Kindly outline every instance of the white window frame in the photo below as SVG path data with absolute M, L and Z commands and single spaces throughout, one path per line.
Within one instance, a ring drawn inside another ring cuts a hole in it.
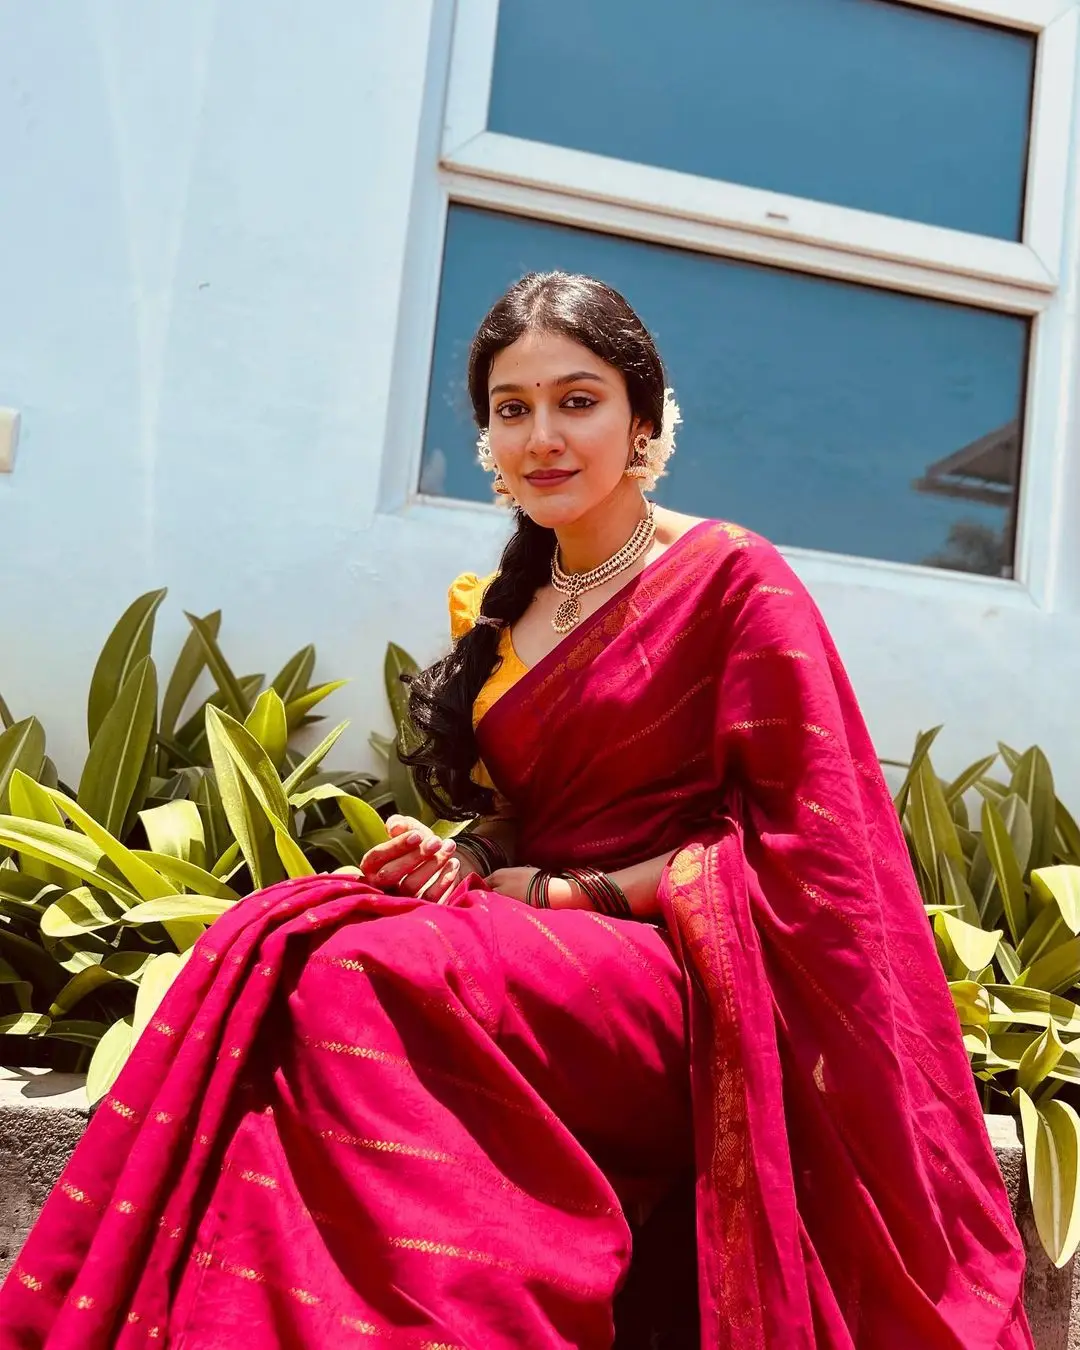
M 470 517 L 476 542 L 493 544 L 506 536 L 506 515 L 494 507 L 419 494 L 424 415 L 416 393 L 429 385 L 447 211 L 456 202 L 642 240 L 1026 316 L 1033 319 L 1014 572 L 1010 581 L 800 549 L 784 549 L 807 580 L 838 580 L 940 594 L 943 587 L 1011 607 L 1055 609 L 1069 590 L 1061 575 L 1080 577 L 1080 511 L 1065 506 L 1070 439 L 1079 453 L 1071 414 L 1077 371 L 1076 309 L 1080 268 L 1080 211 L 1069 209 L 1080 180 L 1080 132 L 1074 110 L 1080 50 L 1080 0 L 905 0 L 918 7 L 1015 28 L 1038 36 L 1023 239 L 1011 242 L 512 137 L 486 130 L 500 0 L 450 0 L 436 5 L 429 63 L 429 101 L 419 153 L 432 156 L 417 174 L 395 374 L 395 392 L 408 393 L 410 410 L 396 417 L 380 493 L 382 511 L 407 512 L 441 528 L 457 528 Z

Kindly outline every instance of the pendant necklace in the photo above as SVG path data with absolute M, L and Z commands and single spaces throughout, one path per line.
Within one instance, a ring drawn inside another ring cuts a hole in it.
M 565 597 L 556 610 L 552 620 L 552 627 L 557 634 L 564 635 L 573 630 L 583 619 L 579 597 L 605 583 L 626 570 L 641 558 L 651 545 L 656 532 L 654 504 L 649 503 L 645 514 L 626 543 L 613 555 L 596 567 L 586 572 L 566 573 L 559 564 L 559 551 L 557 546 L 551 563 L 551 584 L 556 591 Z

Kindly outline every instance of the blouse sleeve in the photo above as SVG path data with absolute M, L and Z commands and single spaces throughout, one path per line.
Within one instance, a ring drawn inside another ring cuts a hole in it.
M 449 590 L 448 598 L 451 638 L 456 641 L 474 628 L 481 607 L 482 599 L 490 578 L 481 579 L 474 573 L 465 573 L 458 577 L 452 584 Z

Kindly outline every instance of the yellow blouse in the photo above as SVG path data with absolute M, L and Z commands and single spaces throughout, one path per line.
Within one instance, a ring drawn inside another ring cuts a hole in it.
M 521 662 L 514 648 L 510 628 L 505 628 L 500 631 L 498 650 L 501 662 L 486 682 L 475 700 L 473 711 L 474 728 L 491 706 L 525 674 L 528 668 Z M 493 575 L 482 579 L 473 573 L 466 573 L 456 579 L 450 588 L 449 601 L 451 636 L 455 641 L 474 628 L 485 590 L 493 579 Z

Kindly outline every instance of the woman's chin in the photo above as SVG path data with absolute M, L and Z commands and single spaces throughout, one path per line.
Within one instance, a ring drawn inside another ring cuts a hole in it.
M 581 518 L 589 510 L 589 503 L 583 502 L 578 494 L 556 490 L 548 493 L 537 493 L 531 492 L 520 502 L 527 515 L 539 526 L 549 529 L 556 529 L 568 526 Z

